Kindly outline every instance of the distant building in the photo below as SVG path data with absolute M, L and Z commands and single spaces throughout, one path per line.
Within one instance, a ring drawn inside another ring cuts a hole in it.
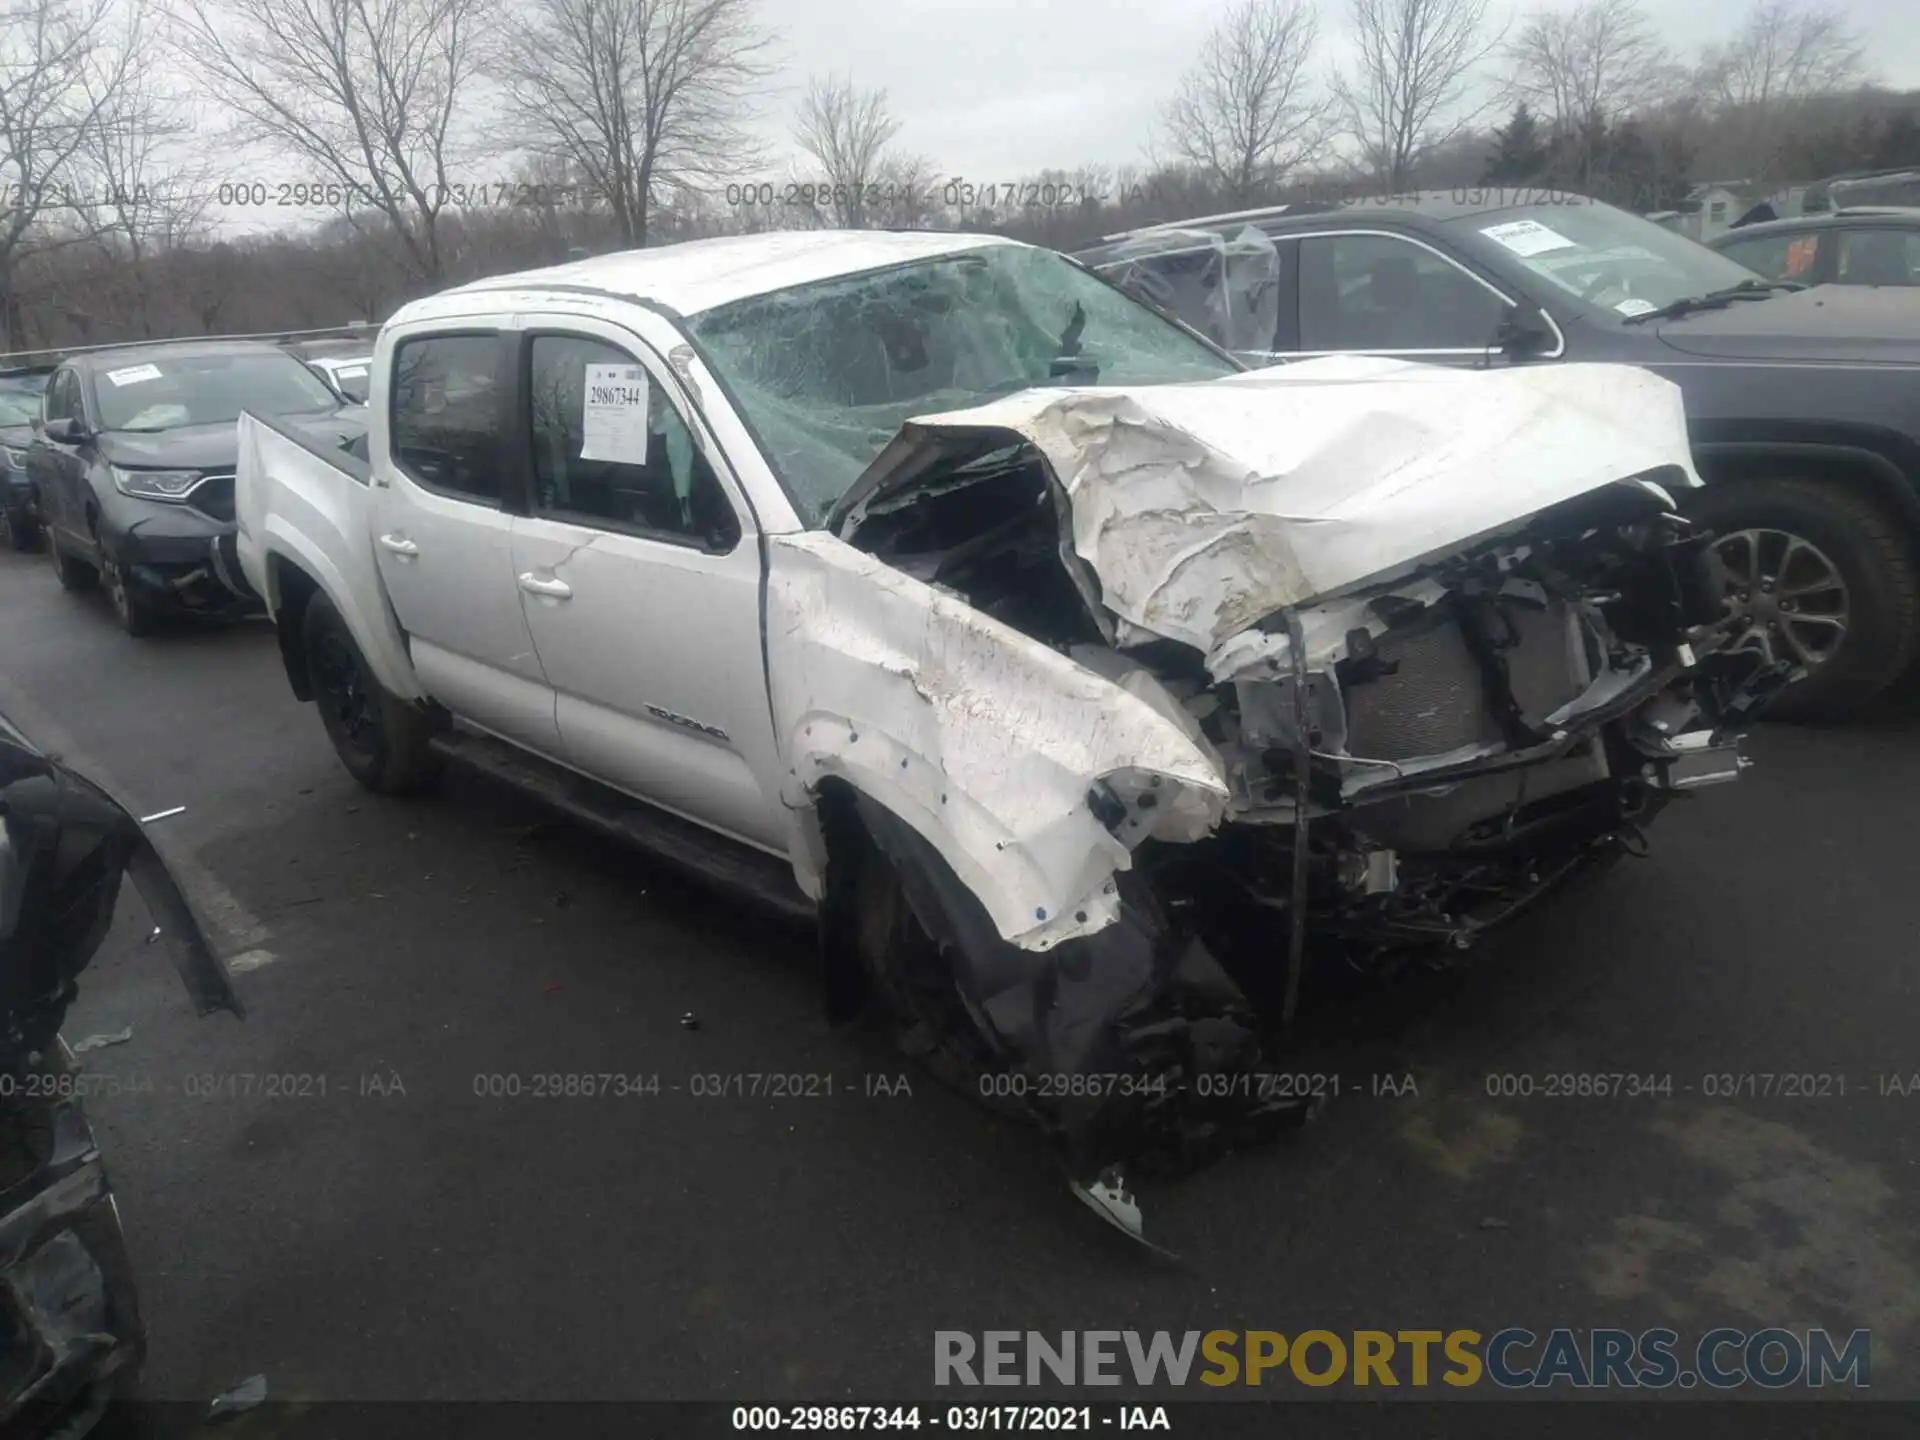
M 1749 181 L 1705 182 L 1694 186 L 1681 204 L 1678 223 L 1671 227 L 1692 238 L 1703 242 L 1727 231 L 1752 208 L 1756 197 L 1751 196 Z

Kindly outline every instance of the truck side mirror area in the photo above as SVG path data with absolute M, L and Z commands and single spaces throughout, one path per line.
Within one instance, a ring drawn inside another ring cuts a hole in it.
M 69 444 L 79 442 L 87 437 L 83 424 L 72 417 L 59 417 L 40 422 L 41 431 L 48 440 L 58 443 Z
M 732 551 L 739 541 L 741 534 L 737 518 L 729 506 L 720 513 L 709 517 L 703 532 L 706 548 L 713 553 L 725 554 Z

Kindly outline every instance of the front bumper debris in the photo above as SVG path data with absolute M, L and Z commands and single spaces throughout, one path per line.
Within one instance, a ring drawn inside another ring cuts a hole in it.
M 1736 780 L 1753 763 L 1742 752 L 1739 737 L 1719 742 L 1706 732 L 1695 732 L 1675 738 L 1671 745 L 1671 757 L 1664 766 L 1661 781 L 1669 790 L 1681 792 Z
M 146 603 L 178 613 L 227 618 L 261 612 L 263 603 L 245 579 L 238 562 L 234 535 L 231 531 L 208 538 L 129 536 L 116 551 L 127 582 Z
M 99 1151 L 77 1095 L 47 1098 L 75 1068 L 63 1043 L 34 1062 L 7 1071 L 9 1096 L 0 1109 L 8 1165 L 0 1195 L 0 1347 L 0 1432 L 30 1436 L 83 1435 L 114 1399 L 123 1398 L 138 1375 L 146 1345 L 121 1229 Z

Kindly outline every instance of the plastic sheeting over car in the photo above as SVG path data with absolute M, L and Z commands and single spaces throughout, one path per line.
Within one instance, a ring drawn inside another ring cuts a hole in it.
M 1218 345 L 1252 364 L 1267 364 L 1274 358 L 1281 295 L 1282 261 L 1274 240 L 1255 226 L 1241 226 L 1238 230 L 1166 227 L 1120 238 L 1093 257 L 1093 268 L 1127 292 L 1194 325 Z
M 842 504 L 831 523 L 850 538 L 868 512 L 908 501 L 914 486 L 939 481 L 924 457 L 957 432 L 999 431 L 1024 439 L 1041 452 L 1070 502 L 1073 552 L 1097 577 L 1102 606 L 1136 630 L 1211 651 L 1264 616 L 1402 572 L 1518 525 L 1547 506 L 1636 477 L 1667 487 L 1696 487 L 1679 387 L 1644 370 L 1601 364 L 1466 371 L 1367 357 L 1330 357 L 1199 384 L 1028 391 L 973 409 L 923 417 L 908 424 Z

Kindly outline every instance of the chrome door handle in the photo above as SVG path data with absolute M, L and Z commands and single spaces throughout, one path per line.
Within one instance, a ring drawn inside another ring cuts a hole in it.
M 413 558 L 419 554 L 418 546 L 413 542 L 397 534 L 379 536 L 379 544 L 391 553 L 404 558 Z
M 558 579 L 546 580 L 539 579 L 533 572 L 525 572 L 518 577 L 518 582 L 521 588 L 529 593 L 549 598 L 562 600 L 570 598 L 572 594 L 571 587 L 565 582 Z

